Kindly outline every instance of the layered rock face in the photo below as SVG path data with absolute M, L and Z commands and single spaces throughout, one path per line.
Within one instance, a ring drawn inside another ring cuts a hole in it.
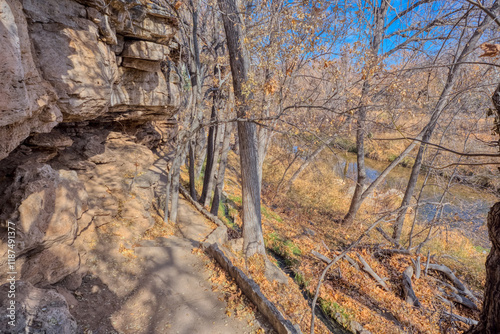
M 0 59 L 0 78 L 0 159 L 4 158 L 24 140 L 33 134 L 50 132 L 58 123 L 92 120 L 107 121 L 135 121 L 142 122 L 170 118 L 180 107 L 179 83 L 180 79 L 171 65 L 178 62 L 179 46 L 176 40 L 177 29 L 175 20 L 161 0 L 149 1 L 139 0 L 0 0 Z
M 39 330 L 48 333 L 75 333 L 77 326 L 68 309 L 66 301 L 74 296 L 67 291 L 79 289 L 85 274 L 95 272 L 109 273 L 105 260 L 112 258 L 114 264 L 124 261 L 123 250 L 128 248 L 159 220 L 151 208 L 155 202 L 154 186 L 160 174 L 151 172 L 154 156 L 150 149 L 157 147 L 161 140 L 168 141 L 158 129 L 158 124 L 169 120 L 182 108 L 180 76 L 177 71 L 180 52 L 177 37 L 178 28 L 165 0 L 0 0 L 0 149 L 0 285 L 7 282 L 8 253 L 7 224 L 15 224 L 15 265 L 18 288 L 16 328 L 7 325 L 8 318 L 1 317 L 0 332 Z M 8 283 L 0 287 L 0 292 L 8 290 Z M 52 291 L 55 286 L 62 294 Z

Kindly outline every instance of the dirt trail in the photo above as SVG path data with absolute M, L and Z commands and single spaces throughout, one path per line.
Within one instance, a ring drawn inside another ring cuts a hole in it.
M 207 220 L 184 199 L 180 197 L 179 206 L 179 221 L 176 227 L 175 235 L 142 241 L 133 248 L 133 253 L 124 261 L 117 261 L 108 254 L 107 263 L 99 262 L 94 275 L 88 275 L 76 294 L 79 300 L 74 303 L 71 310 L 80 325 L 80 331 L 86 334 L 117 333 L 135 334 L 164 333 L 195 334 L 256 333 L 261 327 L 261 321 L 255 320 L 251 322 L 226 315 L 226 305 L 221 292 L 213 291 L 206 265 L 208 259 L 206 255 L 193 250 L 217 227 Z M 159 159 L 149 171 L 158 181 L 155 191 L 160 192 L 164 186 L 164 160 Z

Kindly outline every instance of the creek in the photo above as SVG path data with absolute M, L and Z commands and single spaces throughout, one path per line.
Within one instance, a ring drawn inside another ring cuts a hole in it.
M 481 229 L 485 222 L 490 207 L 499 200 L 498 197 L 486 191 L 453 181 L 445 196 L 442 215 L 439 223 L 451 228 L 459 228 L 467 230 L 473 237 L 478 244 L 488 246 L 489 243 L 485 229 Z M 338 177 L 351 179 L 355 181 L 357 177 L 356 172 L 357 167 L 356 154 L 339 152 L 335 156 L 329 155 L 329 164 L 333 166 L 333 171 Z M 411 172 L 411 168 L 395 167 L 379 187 L 379 191 L 386 191 L 390 189 L 395 189 L 403 195 Z M 422 193 L 421 202 L 426 203 L 439 203 L 448 181 L 445 177 L 431 177 L 427 182 Z M 388 164 L 370 159 L 365 158 L 367 182 L 373 182 L 381 173 Z M 432 222 L 438 206 L 432 204 L 425 204 L 418 209 L 417 221 L 422 224 Z M 420 175 L 414 197 L 417 196 L 424 181 L 425 175 Z

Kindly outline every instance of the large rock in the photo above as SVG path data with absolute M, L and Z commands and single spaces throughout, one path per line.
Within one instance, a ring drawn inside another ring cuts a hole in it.
M 29 39 L 26 19 L 21 4 L 15 0 L 0 1 L 0 56 L 1 60 L 0 65 L 0 117 L 0 159 L 2 159 L 33 132 L 49 132 L 62 118 L 61 113 L 55 104 L 56 94 L 50 85 L 42 79 L 33 61 L 30 39 Z
M 114 86 L 111 102 L 110 113 L 105 115 L 105 117 L 112 117 L 116 120 L 128 119 L 129 120 L 153 120 L 158 119 L 160 115 L 168 116 L 173 116 L 181 104 L 180 91 L 178 85 L 170 81 L 174 76 L 168 73 L 158 72 L 148 72 L 132 69 L 121 68 L 122 79 L 120 83 Z M 112 113 L 121 113 L 115 115 Z
M 72 247 L 62 244 L 58 244 L 30 257 L 26 260 L 22 266 L 20 277 L 25 280 L 36 286 L 41 287 L 47 286 L 58 282 L 76 272 L 80 267 L 80 257 L 77 251 Z
M 57 171 L 53 169 L 48 165 L 36 164 L 26 164 L 17 168 L 14 182 L 6 191 L 0 199 L 4 205 L 0 214 L 0 219 L 15 222 L 17 230 L 15 249 L 17 258 L 29 252 L 36 253 L 62 243 L 71 243 L 75 239 L 78 227 L 78 220 L 87 208 L 87 193 L 83 185 L 78 179 L 76 172 L 63 170 Z M 0 268 L 5 265 L 7 258 L 7 248 L 6 235 L 0 235 Z M 54 275 L 43 276 L 50 282 L 64 278 L 60 274 Z M 0 274 L 0 282 L 5 282 L 6 275 L 4 270 Z M 74 263 L 66 270 L 69 274 L 75 270 Z M 26 274 L 22 277 L 28 279 L 30 275 Z M 51 253 L 47 253 L 42 259 L 46 258 Z M 62 271 L 58 269 L 53 269 L 57 271 Z
M 34 333 L 57 334 L 75 334 L 78 326 L 70 313 L 65 298 L 54 290 L 46 290 L 37 288 L 29 283 L 21 281 L 17 281 L 15 287 L 15 315 L 14 326 L 11 325 L 10 311 L 4 316 L 0 317 L 0 333 Z M 3 313 L 11 306 L 11 299 L 7 297 L 10 287 L 10 283 L 0 286 L 0 293 L 3 297 L 0 300 L 0 307 Z
M 44 1 L 24 0 L 24 7 L 29 17 L 33 22 L 29 27 L 32 42 L 36 51 L 38 63 L 44 78 L 52 84 L 58 95 L 58 105 L 64 115 L 64 121 L 76 121 L 94 118 L 106 112 L 110 99 L 112 87 L 118 78 L 117 71 L 116 57 L 106 43 L 99 40 L 99 28 L 95 23 L 87 19 L 87 13 L 85 7 L 71 0 L 48 0 Z
M 5 0 L 0 2 L 0 59 L 0 78 L 0 160 L 4 158 L 30 135 L 50 132 L 58 123 L 86 121 L 98 118 L 102 121 L 114 121 L 131 120 L 142 122 L 170 118 L 180 107 L 179 82 L 170 74 L 162 74 L 161 62 L 168 56 L 168 64 L 179 62 L 179 45 L 175 42 L 178 29 L 176 21 L 161 1 L 122 0 Z M 129 56 L 121 56 L 122 52 Z

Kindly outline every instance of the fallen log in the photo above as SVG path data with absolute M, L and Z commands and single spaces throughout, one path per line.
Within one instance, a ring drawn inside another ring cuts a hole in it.
M 405 301 L 411 305 L 416 307 L 420 307 L 421 305 L 412 287 L 412 283 L 411 279 L 413 275 L 413 268 L 412 266 L 408 266 L 403 273 L 403 289 L 404 293 Z
M 368 264 L 362 256 L 358 253 L 356 253 L 359 259 L 363 266 L 363 270 L 365 271 L 373 277 L 377 282 L 380 285 L 387 291 L 391 291 L 390 290 L 384 281 L 380 277 Z
M 477 299 L 472 293 L 455 275 L 451 270 L 451 269 L 444 265 L 434 264 L 429 264 L 428 267 L 429 269 L 441 272 L 442 273 L 448 278 L 459 291 L 476 302 L 478 301 Z
M 468 318 L 457 315 L 456 314 L 445 311 L 443 313 L 451 318 L 451 319 L 460 321 L 468 325 L 477 325 L 478 323 L 478 321 Z

